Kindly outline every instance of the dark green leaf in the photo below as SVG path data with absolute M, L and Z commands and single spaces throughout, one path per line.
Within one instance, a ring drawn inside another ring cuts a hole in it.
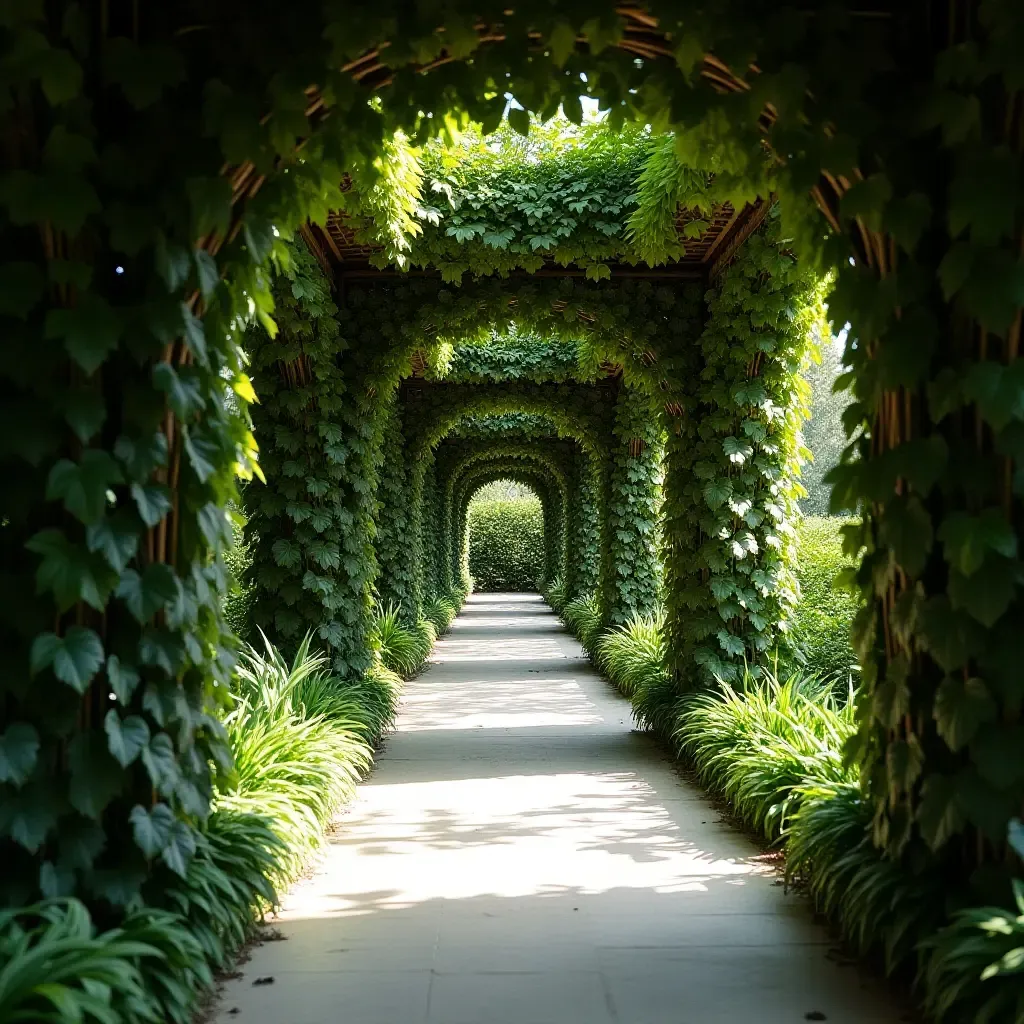
M 78 734 L 71 742 L 68 752 L 70 773 L 69 798 L 72 806 L 83 815 L 92 819 L 98 819 L 114 797 L 121 791 L 125 778 L 124 774 L 107 749 L 106 739 L 94 730 Z
M 108 739 L 108 749 L 122 767 L 126 767 L 136 759 L 149 740 L 149 729 L 142 717 L 131 715 L 122 720 L 115 709 L 111 708 L 105 717 L 104 724 Z
M 104 657 L 102 642 L 96 633 L 84 627 L 71 626 L 63 638 L 53 633 L 41 633 L 33 641 L 30 660 L 31 671 L 35 674 L 50 666 L 55 676 L 80 693 L 84 693 L 92 679 L 102 666 Z
M 166 803 L 157 803 L 148 813 L 143 806 L 137 805 L 132 809 L 130 816 L 135 842 L 149 861 L 162 852 L 169 842 L 175 818 L 171 809 Z
M 997 713 L 997 707 L 983 680 L 976 678 L 969 679 L 965 682 L 953 676 L 947 676 L 940 685 L 935 696 L 934 714 L 939 734 L 954 751 L 961 749 L 969 743 L 982 725 L 994 719 Z
M 918 809 L 917 817 L 923 838 L 933 850 L 938 850 L 964 827 L 964 817 L 958 804 L 955 779 L 939 774 L 928 775 L 923 785 L 921 802 Z
M 35 767 L 40 744 L 38 733 L 32 725 L 22 722 L 14 722 L 7 726 L 0 739 L 0 782 L 10 783 L 17 787 L 25 782 Z
M 100 449 L 85 449 L 78 464 L 66 458 L 58 461 L 52 468 L 47 481 L 46 497 L 51 500 L 63 500 L 64 507 L 84 524 L 94 523 L 102 517 L 108 503 L 107 492 L 112 486 L 122 481 L 122 473 L 110 453 Z

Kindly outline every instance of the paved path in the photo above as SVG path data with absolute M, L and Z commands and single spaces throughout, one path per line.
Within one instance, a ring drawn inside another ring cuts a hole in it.
M 815 1019 L 840 1024 L 893 1024 L 903 1018 L 877 982 L 835 962 L 835 950 L 801 898 L 786 894 L 750 841 L 723 821 L 699 792 L 682 780 L 651 739 L 631 731 L 630 706 L 591 670 L 578 645 L 536 595 L 475 595 L 438 647 L 428 669 L 407 687 L 397 730 L 354 806 L 341 819 L 317 873 L 287 897 L 279 926 L 288 940 L 259 945 L 239 978 L 226 984 L 217 1024 L 755 1024 L 793 1024 Z

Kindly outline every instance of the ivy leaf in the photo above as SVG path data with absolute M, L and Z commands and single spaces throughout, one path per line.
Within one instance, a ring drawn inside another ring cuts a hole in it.
M 122 767 L 127 767 L 136 759 L 149 740 L 149 729 L 144 719 L 133 714 L 122 720 L 115 709 L 111 708 L 104 719 L 104 727 L 108 737 L 108 749 Z
M 166 437 L 161 430 L 135 437 L 122 434 L 115 443 L 114 454 L 123 464 L 130 479 L 137 480 L 147 478 L 155 469 L 167 466 L 168 456 L 168 446 Z
M 137 110 L 145 109 L 155 103 L 168 88 L 179 83 L 184 77 L 184 66 L 180 51 L 169 46 L 155 45 L 141 46 L 125 36 L 114 36 L 106 42 L 103 50 L 105 75 L 110 82 L 120 87 L 129 104 Z
M 117 345 L 122 331 L 121 318 L 112 306 L 93 292 L 87 292 L 76 307 L 52 309 L 47 313 L 44 328 L 44 337 L 48 339 L 63 339 L 64 345 L 72 359 L 89 375 L 93 374 Z
M 899 794 L 909 794 L 915 782 L 920 776 L 924 763 L 924 754 L 916 738 L 912 733 L 908 740 L 896 740 L 889 743 L 886 750 L 886 771 L 891 793 Z
M 582 125 L 583 113 L 581 101 L 579 95 L 571 94 L 563 97 L 562 104 L 562 111 L 566 118 L 572 123 L 576 125 Z
M 83 445 L 87 444 L 101 428 L 106 419 L 106 409 L 101 392 L 95 391 L 74 390 L 67 393 L 63 403 L 65 420 L 72 428 Z
M 923 838 L 933 850 L 937 850 L 962 830 L 965 820 L 958 805 L 955 780 L 946 775 L 932 774 L 926 778 L 922 790 L 922 796 L 916 815 Z
M 112 691 L 119 702 L 123 705 L 128 704 L 140 681 L 139 673 L 129 665 L 124 664 L 116 655 L 111 655 L 107 661 L 107 677 Z
M 955 568 L 951 570 L 947 590 L 953 608 L 964 610 L 974 619 L 986 627 L 992 627 L 1006 611 L 1014 599 L 1021 574 L 1016 563 L 996 556 L 989 556 L 982 567 L 970 576 L 966 576 Z
M 142 758 L 154 787 L 163 794 L 172 792 L 179 775 L 179 770 L 172 741 L 167 733 L 161 732 L 152 737 L 151 742 L 140 751 Z
M 887 729 L 895 728 L 909 710 L 910 704 L 910 691 L 907 681 L 909 673 L 909 662 L 905 655 L 901 655 L 888 664 L 885 680 L 877 685 L 871 698 L 873 718 Z
M 140 573 L 132 569 L 125 570 L 122 574 L 120 583 L 116 591 L 116 596 L 122 599 L 135 619 L 142 624 L 146 623 L 158 612 L 178 596 L 177 579 L 171 567 L 163 563 L 151 563 Z
M 720 645 L 727 653 L 733 656 L 739 656 L 743 654 L 746 649 L 744 642 L 740 639 L 734 636 L 725 630 L 719 630 L 716 635 Z
M 951 675 L 943 679 L 935 695 L 934 712 L 938 732 L 952 750 L 957 751 L 969 744 L 982 725 L 995 719 L 998 708 L 983 680 L 976 678 L 969 679 L 965 682 Z
M 78 464 L 68 459 L 60 459 L 52 468 L 47 480 L 46 497 L 50 500 L 62 500 L 67 511 L 86 524 L 94 523 L 102 517 L 107 505 L 107 492 L 111 486 L 121 482 L 123 478 L 120 468 L 109 453 L 100 449 L 85 449 Z
M 181 311 L 184 327 L 184 339 L 189 349 L 200 365 L 209 366 L 209 360 L 203 322 L 193 314 L 186 304 L 182 302 Z
M 167 843 L 161 853 L 161 858 L 170 869 L 181 878 L 186 878 L 189 864 L 196 851 L 196 844 L 194 832 L 185 822 L 175 818 L 171 826 L 170 833 Z
M 1019 361 L 1007 366 L 988 360 L 974 363 L 970 368 L 962 385 L 964 397 L 975 402 L 985 420 L 997 431 L 1003 429 L 1011 420 L 1024 418 L 1024 374 Z
M 723 450 L 728 457 L 730 462 L 734 464 L 742 464 L 753 455 L 753 446 L 749 443 L 741 440 L 734 436 L 728 436 L 722 442 Z
M 27 549 L 42 556 L 37 572 L 37 589 L 40 594 L 50 590 L 55 596 L 58 609 L 63 612 L 81 600 L 100 611 L 104 609 L 107 595 L 117 579 L 116 574 L 101 571 L 88 554 L 67 539 L 61 531 L 50 529 L 39 532 L 25 545 Z
M 1016 534 L 1000 508 L 989 508 L 974 516 L 964 512 L 952 512 L 944 521 L 938 534 L 944 544 L 946 559 L 965 575 L 971 575 L 981 567 L 988 552 L 992 551 L 1009 558 L 1015 558 L 1018 550 Z
M 92 679 L 103 665 L 104 655 L 102 643 L 98 635 L 90 629 L 73 625 L 62 638 L 51 632 L 38 634 L 33 642 L 30 654 L 30 670 L 34 676 L 47 667 L 51 667 L 55 676 L 80 694 L 84 693 Z
M 216 261 L 212 255 L 205 250 L 196 248 L 193 253 L 193 257 L 195 265 L 197 278 L 201 292 L 204 298 L 209 298 L 219 284 L 220 276 Z
M 703 492 L 704 497 L 709 507 L 713 509 L 717 509 L 726 503 L 730 498 L 732 494 L 732 489 L 730 484 L 725 480 L 711 481 L 704 487 Z
M 163 485 L 153 484 L 148 485 L 132 484 L 131 492 L 143 522 L 149 527 L 154 527 L 171 511 L 172 505 L 167 488 Z
M 129 816 L 135 842 L 147 860 L 151 860 L 162 852 L 168 844 L 175 817 L 170 807 L 164 803 L 157 803 L 149 812 L 141 805 L 134 806 Z
M 923 570 L 933 543 L 933 534 L 931 518 L 919 498 L 915 495 L 894 498 L 885 506 L 880 527 L 880 540 L 891 549 L 896 562 L 911 578 L 916 578 Z
M 102 737 L 95 730 L 78 734 L 71 742 L 68 752 L 70 773 L 69 798 L 72 807 L 88 818 L 98 820 L 112 800 L 121 790 L 126 777 L 110 754 Z
M 574 27 L 567 22 L 559 20 L 549 38 L 549 43 L 552 59 L 556 66 L 562 68 L 575 49 L 577 40 L 577 33 Z
M 139 539 L 138 529 L 124 515 L 118 513 L 113 517 L 105 517 L 98 522 L 88 525 L 86 533 L 87 547 L 91 552 L 100 553 L 115 572 L 121 573 L 137 552 Z
M 519 107 L 509 107 L 507 114 L 508 122 L 515 132 L 524 137 L 529 135 L 530 117 L 528 111 Z
M 185 429 L 185 447 L 193 470 L 201 483 L 205 483 L 216 472 L 216 468 L 219 462 L 219 450 L 216 444 L 206 438 L 197 430 L 190 431 Z
M 963 666 L 983 646 L 978 626 L 963 614 L 953 609 L 949 597 L 941 595 L 930 598 L 920 610 L 920 629 L 918 640 L 945 671 L 950 672 Z
M 82 67 L 69 51 L 56 47 L 47 49 L 38 56 L 38 69 L 42 91 L 50 103 L 56 106 L 63 104 L 80 96 L 82 84 Z
M 14 722 L 9 725 L 0 738 L 0 783 L 10 783 L 19 788 L 28 778 L 35 767 L 40 746 L 39 734 L 32 725 L 22 722 Z

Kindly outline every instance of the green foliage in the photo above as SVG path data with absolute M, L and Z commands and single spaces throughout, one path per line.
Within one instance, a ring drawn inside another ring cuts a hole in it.
M 602 627 L 599 602 L 595 594 L 590 596 L 577 598 L 565 606 L 563 618 L 567 628 L 580 642 L 588 655 L 594 656 Z
M 436 629 L 431 621 L 421 619 L 409 626 L 403 621 L 400 607 L 392 603 L 377 607 L 370 634 L 370 642 L 378 653 L 383 664 L 387 669 L 407 677 L 416 673 L 429 655 L 437 636 Z
M 994 1024 L 998 1021 L 1024 1019 L 1024 882 L 1017 880 L 1014 887 L 1016 912 L 997 907 L 983 907 L 961 910 L 954 915 L 953 921 L 924 944 L 929 953 L 925 977 L 928 1010 L 936 1020 L 957 1020 L 972 1012 L 971 1019 L 979 1024 Z M 1017 852 L 1024 856 L 1024 843 Z
M 0 915 L 0 1019 L 11 1021 L 65 1022 L 71 1020 L 100 1024 L 113 1024 L 160 1021 L 154 999 L 148 998 L 138 961 L 160 958 L 160 950 L 133 938 L 131 928 L 96 934 L 88 912 L 78 900 L 51 900 Z
M 666 647 L 664 640 L 665 609 L 657 609 L 651 614 L 644 615 L 634 612 L 627 622 L 602 633 L 596 643 L 595 660 L 598 666 L 610 679 L 624 696 L 631 699 L 641 690 L 658 683 L 665 674 Z
M 470 501 L 468 515 L 469 567 L 476 591 L 503 591 L 532 590 L 543 571 L 545 526 L 540 501 L 536 498 L 513 501 Z
M 666 530 L 670 641 L 675 670 L 690 687 L 715 679 L 738 680 L 745 663 L 755 666 L 773 649 L 797 599 L 794 575 L 796 501 L 802 492 L 796 476 L 801 457 L 800 428 L 806 411 L 807 389 L 799 374 L 821 307 L 821 285 L 797 264 L 781 240 L 776 217 L 761 234 L 754 234 L 708 294 L 709 318 L 700 340 L 700 385 L 691 398 L 696 405 L 669 443 L 667 500 L 676 504 Z
M 841 572 L 852 567 L 852 560 L 843 553 L 842 529 L 851 521 L 838 518 L 807 517 L 800 521 L 797 532 L 796 576 L 800 590 L 800 598 L 793 615 L 789 638 L 798 662 L 823 679 L 835 679 L 843 690 L 847 688 L 850 675 L 857 667 L 850 641 L 850 635 L 857 606 L 856 597 L 837 580 Z
M 268 640 L 265 655 L 250 647 L 243 649 L 233 694 L 234 706 L 224 722 L 235 758 L 234 778 L 218 799 L 218 806 L 233 810 L 264 814 L 286 847 L 275 868 L 274 881 L 283 883 L 296 877 L 320 843 L 327 824 L 338 806 L 353 795 L 358 780 L 371 762 L 372 744 L 357 693 L 328 671 L 328 658 L 310 652 L 311 637 L 307 634 L 290 666 Z
M 914 966 L 919 939 L 933 933 L 941 923 L 947 886 L 933 865 L 922 864 L 916 872 L 884 857 L 871 841 L 869 829 L 871 810 L 858 781 L 830 782 L 809 779 L 795 791 L 798 806 L 789 823 L 786 838 L 787 874 L 807 886 L 819 909 L 837 923 L 850 946 L 863 953 L 880 949 L 889 972 Z
M 797 674 L 782 681 L 766 671 L 763 679 L 748 673 L 740 690 L 727 685 L 686 699 L 674 734 L 682 753 L 693 762 L 702 781 L 721 793 L 744 821 L 771 839 L 779 839 L 800 801 L 803 787 L 809 784 L 843 784 L 857 777 L 842 759 L 842 745 L 853 730 L 853 706 L 838 707 L 827 683 Z
M 652 613 L 659 592 L 661 571 L 657 555 L 657 511 L 661 470 L 662 436 L 656 405 L 646 394 L 624 386 L 617 397 L 607 505 L 608 557 L 610 561 L 602 594 L 606 624 L 624 624 L 634 616 Z
M 807 493 L 800 503 L 801 510 L 807 516 L 827 516 L 829 512 L 831 488 L 825 481 L 825 475 L 838 464 L 846 444 L 846 433 L 843 423 L 843 415 L 851 400 L 847 392 L 834 393 L 833 389 L 842 371 L 842 357 L 836 341 L 826 331 L 803 374 L 810 387 L 810 417 L 804 427 L 804 443 L 811 455 L 811 461 L 801 469 L 801 482 Z
M 232 525 L 232 546 L 223 554 L 228 580 L 227 593 L 224 602 L 224 619 L 235 635 L 245 641 L 249 641 L 255 609 L 256 588 L 252 578 L 252 555 L 250 542 L 246 539 L 243 528 L 236 523 Z
M 376 565 L 371 538 L 376 504 L 373 495 L 383 416 L 371 416 L 361 402 L 351 400 L 351 384 L 338 364 L 338 354 L 345 347 L 328 281 L 307 250 L 296 248 L 288 277 L 280 280 L 275 289 L 278 332 L 273 338 L 264 330 L 252 330 L 248 337 L 259 399 L 254 421 L 263 445 L 260 456 L 268 485 L 247 489 L 248 529 L 254 538 L 252 575 L 256 588 L 256 624 L 293 651 L 311 628 L 330 653 L 334 672 L 355 680 L 370 666 L 370 650 L 366 639 Z
M 459 611 L 453 603 L 443 598 L 438 597 L 433 599 L 426 604 L 424 613 L 425 617 L 433 626 L 438 636 L 442 635 L 447 631 Z
M 423 152 L 423 169 L 428 185 L 423 194 L 422 231 L 412 240 L 409 257 L 412 264 L 439 269 L 445 281 L 459 283 L 464 274 L 505 276 L 513 270 L 537 271 L 548 258 L 563 266 L 571 263 L 586 269 L 588 279 L 600 280 L 609 276 L 608 259 L 636 262 L 639 256 L 627 238 L 626 227 L 633 208 L 632 186 L 645 163 L 650 136 L 635 130 L 618 137 L 596 124 L 570 132 L 567 122 L 555 120 L 546 126 L 535 126 L 527 144 L 516 144 L 509 128 L 498 129 L 497 142 L 470 131 L 456 147 L 430 146 Z
M 579 365 L 578 345 L 573 342 L 521 334 L 513 328 L 509 333 L 489 338 L 485 343 L 455 345 L 451 362 L 442 376 L 446 380 L 463 383 L 472 381 L 489 382 L 509 380 L 556 381 L 579 380 L 584 376 Z

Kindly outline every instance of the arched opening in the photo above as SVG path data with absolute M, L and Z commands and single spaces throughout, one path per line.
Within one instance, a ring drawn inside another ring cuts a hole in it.
M 546 574 L 545 555 L 545 534 L 547 525 L 541 498 L 530 485 L 508 477 L 503 477 L 482 485 L 472 494 L 467 505 L 465 559 L 472 588 L 476 592 L 527 592 L 539 590 Z

